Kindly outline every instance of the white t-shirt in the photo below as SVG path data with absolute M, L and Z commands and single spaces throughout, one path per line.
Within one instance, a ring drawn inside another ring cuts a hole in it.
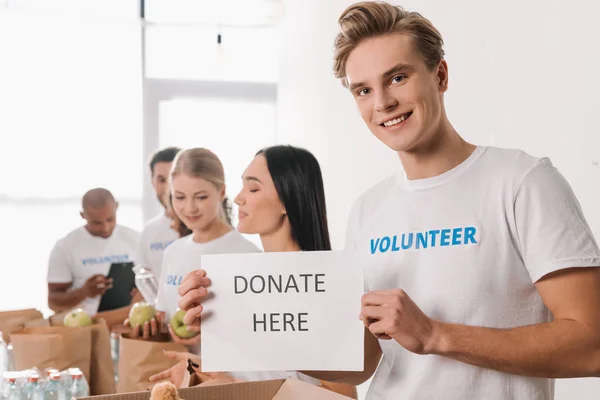
M 177 291 L 183 277 L 190 272 L 201 268 L 200 260 L 202 255 L 213 254 L 252 253 L 260 252 L 259 248 L 245 238 L 236 231 L 232 231 L 208 243 L 197 243 L 193 241 L 192 235 L 179 239 L 172 243 L 164 253 L 156 307 L 160 311 L 164 311 L 168 322 L 176 311 L 180 297 Z M 229 372 L 234 378 L 247 381 L 256 381 L 278 379 L 284 379 L 290 376 L 302 380 L 315 384 L 319 384 L 319 381 L 295 371 L 265 371 L 263 372 Z M 199 354 L 199 347 L 190 349 L 190 351 Z
M 162 265 L 162 261 L 164 250 L 179 237 L 176 231 L 170 227 L 172 221 L 164 213 L 160 213 L 148 222 L 141 233 L 136 258 L 136 264 L 151 270 L 155 277 L 159 278 Z
M 166 313 L 166 321 L 170 321 L 177 309 L 179 299 L 178 288 L 183 278 L 190 272 L 201 268 L 201 255 L 213 254 L 253 253 L 261 251 L 256 246 L 234 230 L 214 240 L 204 243 L 195 243 L 192 235 L 177 239 L 164 252 L 156 304 L 156 309 Z
M 91 235 L 85 227 L 80 227 L 58 240 L 50 254 L 47 278 L 48 283 L 73 283 L 71 289 L 81 288 L 90 277 L 97 274 L 108 275 L 111 263 L 128 262 L 134 262 L 136 250 L 139 238 L 139 233 L 127 227 L 117 225 L 109 238 L 103 238 Z M 97 296 L 93 298 L 87 298 L 79 305 L 90 315 L 95 315 L 98 309 L 101 296 Z
M 365 284 L 368 291 L 402 288 L 428 316 L 445 322 L 496 328 L 510 328 L 550 321 L 551 316 L 533 284 L 547 274 L 564 268 L 600 266 L 600 252 L 578 202 L 568 183 L 547 159 L 537 159 L 521 151 L 479 146 L 470 157 L 454 169 L 433 178 L 409 181 L 401 171 L 375 186 L 358 199 L 351 212 L 346 247 L 357 249 L 371 259 L 365 267 Z M 434 355 L 422 356 L 409 352 L 392 340 L 380 340 L 383 358 L 369 389 L 367 399 L 425 399 L 548 400 L 553 398 L 554 380 L 519 376 L 477 367 L 448 358 Z

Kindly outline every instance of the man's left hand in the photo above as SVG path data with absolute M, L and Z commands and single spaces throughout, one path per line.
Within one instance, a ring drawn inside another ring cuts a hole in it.
M 394 289 L 383 291 L 375 291 L 363 295 L 360 318 L 371 333 L 380 339 L 388 340 L 393 339 L 409 351 L 419 354 L 428 354 L 432 352 L 435 336 L 439 323 L 426 316 L 422 311 L 402 289 Z

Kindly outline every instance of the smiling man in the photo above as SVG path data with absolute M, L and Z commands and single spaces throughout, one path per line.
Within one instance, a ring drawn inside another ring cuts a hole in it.
M 361 117 L 374 136 L 398 154 L 404 172 L 390 171 L 391 175 L 361 196 L 352 209 L 346 245 L 371 257 L 364 270 L 367 293 L 363 296 L 361 318 L 366 328 L 365 369 L 362 373 L 332 372 L 306 372 L 314 377 L 360 384 L 375 374 L 367 399 L 547 399 L 553 398 L 553 378 L 600 376 L 600 256 L 600 252 L 578 202 L 568 183 L 547 158 L 537 158 L 520 151 L 473 145 L 465 141 L 452 126 L 445 112 L 444 95 L 449 85 L 449 69 L 444 57 L 442 36 L 432 23 L 421 15 L 383 2 L 361 2 L 347 8 L 339 19 L 340 32 L 335 41 L 334 72 L 354 98 Z

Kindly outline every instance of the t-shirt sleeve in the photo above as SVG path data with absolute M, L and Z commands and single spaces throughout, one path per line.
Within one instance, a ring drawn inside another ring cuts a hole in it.
M 367 268 L 369 267 L 368 263 L 369 259 L 362 251 L 359 246 L 360 218 L 360 198 L 352 206 L 348 220 L 346 234 L 344 249 L 345 251 L 354 252 L 356 257 L 364 263 L 363 268 Z M 363 277 L 363 289 L 365 293 L 370 291 L 366 277 Z
M 73 282 L 73 277 L 68 258 L 60 241 L 54 247 L 51 252 L 48 263 L 47 282 L 50 283 L 66 283 Z
M 147 241 L 145 240 L 145 236 L 143 233 L 139 237 L 137 244 L 135 256 L 135 266 L 141 266 L 146 268 L 150 268 L 147 257 Z
M 353 205 L 350 212 L 347 225 L 345 242 L 344 249 L 347 250 L 351 250 L 355 251 L 358 250 L 358 243 L 359 221 L 359 203 L 357 200 Z
M 534 283 L 547 274 L 563 269 L 574 267 L 593 267 L 600 266 L 600 251 L 574 192 L 566 180 L 548 159 L 542 159 L 524 177 L 516 192 L 514 200 L 514 210 L 519 243 L 523 259 L 530 276 Z

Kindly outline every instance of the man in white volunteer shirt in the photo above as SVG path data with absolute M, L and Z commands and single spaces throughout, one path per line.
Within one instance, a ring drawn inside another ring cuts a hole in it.
M 335 74 L 351 92 L 363 120 L 374 135 L 398 155 L 402 166 L 359 198 L 350 215 L 347 246 L 369 257 L 365 265 L 366 294 L 362 298 L 361 320 L 366 324 L 364 372 L 306 372 L 318 379 L 360 384 L 375 374 L 366 399 L 419 399 L 552 400 L 555 378 L 600 376 L 600 263 L 600 251 L 570 186 L 548 159 L 538 159 L 521 151 L 471 145 L 461 138 L 447 118 L 444 103 L 449 77 L 441 35 L 426 18 L 383 2 L 362 2 L 349 7 L 340 18 L 340 32 L 335 41 Z M 189 274 L 186 285 L 186 324 L 196 323 L 211 284 L 207 277 Z
M 383 358 L 371 385 L 367 399 L 552 399 L 554 378 L 600 376 L 600 252 L 576 198 L 568 183 L 546 158 L 537 159 L 521 151 L 475 146 L 462 139 L 447 118 L 443 101 L 449 78 L 440 33 L 422 16 L 385 3 L 362 3 L 349 7 L 340 18 L 341 32 L 336 39 L 335 73 L 349 89 L 367 126 L 378 139 L 398 153 L 404 172 L 397 171 L 361 196 L 354 206 L 350 218 L 347 246 L 359 250 L 371 259 L 365 267 L 366 293 L 362 300 L 361 318 L 366 327 L 365 372 L 356 374 L 330 374 L 357 384 L 366 381 L 375 371 L 383 353 Z
M 139 236 L 138 232 L 117 224 L 116 215 L 118 205 L 110 191 L 102 188 L 95 188 L 83 195 L 81 217 L 86 220 L 86 225 L 79 227 L 57 241 L 50 255 L 47 278 L 48 282 L 48 304 L 53 311 L 60 312 L 81 306 L 90 316 L 96 315 L 102 294 L 113 284 L 106 277 L 109 272 L 111 263 L 133 262 Z M 122 324 L 127 315 L 127 309 L 102 312 L 100 316 L 106 319 L 109 326 Z
M 172 220 L 166 214 L 167 205 L 164 201 L 168 201 L 168 179 L 173 161 L 180 149 L 176 147 L 168 147 L 157 151 L 152 154 L 149 161 L 149 166 L 151 174 L 151 182 L 159 201 L 163 207 L 159 213 L 148 222 L 141 233 L 136 260 L 136 264 L 145 268 L 150 269 L 157 278 L 160 276 L 160 269 L 162 265 L 163 252 L 172 242 L 178 238 L 177 232 L 171 228 Z

